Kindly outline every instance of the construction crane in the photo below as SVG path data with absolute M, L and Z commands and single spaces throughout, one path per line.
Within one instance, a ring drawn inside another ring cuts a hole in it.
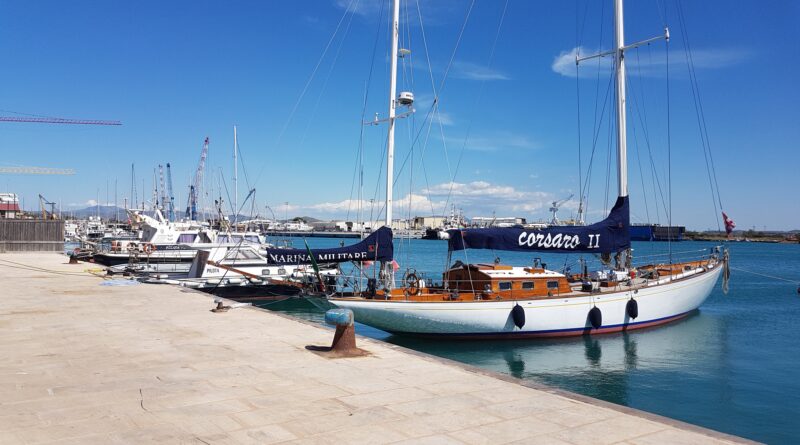
M 570 196 L 566 198 L 559 201 L 552 201 L 552 205 L 549 209 L 550 212 L 552 212 L 552 218 L 549 224 L 556 226 L 561 224 L 557 217 L 557 213 L 561 205 L 562 205 L 571 199 L 575 194 L 571 194 Z
M 39 197 L 40 207 L 42 214 L 42 219 L 58 219 L 55 211 L 55 207 L 56 203 L 48 201 L 43 195 L 39 194 L 38 197 Z M 50 207 L 49 218 L 48 213 L 46 207 L 48 204 Z
M 29 123 L 62 124 L 91 125 L 118 126 L 122 125 L 121 121 L 111 120 L 97 120 L 75 119 L 41 116 L 36 116 L 31 115 L 27 116 L 0 116 L 0 122 Z
M 152 204 L 152 209 L 154 213 L 159 206 L 158 199 L 159 201 L 158 189 L 157 170 L 154 166 L 153 173 L 153 192 L 151 204 Z
M 168 200 L 167 202 L 168 206 L 168 218 L 170 221 L 174 221 L 174 197 L 172 181 L 171 168 L 170 163 L 167 163 L 166 166 L 167 188 Z
M 202 184 L 206 158 L 207 158 L 209 143 L 209 138 L 206 136 L 203 146 L 199 163 L 195 175 L 193 183 L 190 186 L 189 198 L 186 211 L 186 217 L 192 220 L 197 220 L 197 198 Z
M 0 174 L 25 174 L 48 175 L 74 175 L 76 172 L 72 169 L 51 168 L 39 167 L 0 167 Z
M 163 166 L 160 163 L 158 166 L 159 179 L 160 189 L 160 195 L 159 208 L 163 211 L 167 209 L 167 205 L 166 192 L 164 172 Z
M 132 163 L 131 168 L 131 207 L 136 208 L 138 204 L 138 196 L 136 187 L 135 164 Z
M 0 116 L 0 122 L 25 123 L 65 124 L 90 125 L 119 126 L 123 124 L 120 121 L 112 120 L 97 120 L 75 119 L 30 115 L 23 115 L 19 112 L 20 116 Z M 0 167 L 0 174 L 44 174 L 67 175 L 74 175 L 75 171 L 71 169 L 63 169 L 36 167 Z

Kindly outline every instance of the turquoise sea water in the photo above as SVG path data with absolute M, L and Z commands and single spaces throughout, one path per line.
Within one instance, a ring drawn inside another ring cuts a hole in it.
M 800 320 L 800 244 L 731 243 L 731 267 L 787 278 L 798 282 L 789 283 L 733 270 L 729 294 L 724 295 L 719 284 L 699 312 L 681 321 L 661 327 L 626 333 L 553 340 L 455 341 L 433 341 L 396 336 L 359 324 L 356 332 L 417 350 L 651 412 L 721 431 L 768 443 L 799 443 L 800 434 L 800 330 L 796 325 Z M 442 241 L 396 241 L 396 257 L 403 271 L 408 265 L 437 279 L 446 261 L 446 243 Z M 491 262 L 498 256 L 506 264 L 531 264 L 532 255 L 508 252 L 470 251 L 468 258 L 453 255 L 452 261 Z M 305 301 L 289 300 L 263 306 L 322 323 L 323 314 Z M 635 256 L 666 252 L 667 243 L 634 243 Z M 671 245 L 674 252 L 708 249 L 713 243 L 683 242 Z M 541 255 L 550 269 L 561 269 L 565 263 L 564 255 Z M 342 241 L 334 239 L 309 238 L 311 247 L 334 247 Z M 572 264 L 577 258 L 566 258 L 566 264 Z M 356 240 L 344 240 L 348 245 Z

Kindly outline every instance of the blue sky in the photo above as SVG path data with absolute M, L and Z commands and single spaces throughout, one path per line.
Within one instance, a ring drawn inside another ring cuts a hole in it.
M 386 117 L 388 76 L 386 8 L 379 0 L 318 0 L 287 2 L 226 1 L 118 2 L 74 1 L 0 2 L 0 111 L 62 117 L 122 120 L 123 127 L 106 127 L 0 123 L 0 164 L 76 168 L 75 176 L 0 176 L 0 189 L 19 193 L 31 209 L 39 193 L 67 208 L 83 207 L 96 199 L 113 201 L 116 181 L 120 203 L 130 192 L 130 166 L 136 164 L 138 198 L 151 196 L 153 167 L 171 162 L 177 206 L 182 209 L 204 138 L 211 138 L 207 194 L 219 195 L 220 171 L 232 190 L 232 125 L 237 124 L 247 179 L 240 170 L 240 202 L 249 184 L 255 187 L 258 211 L 329 218 L 354 217 L 359 194 L 353 183 L 361 135 L 364 171 L 363 203 L 384 197 L 379 189 L 386 125 L 360 127 L 361 115 Z M 549 201 L 578 193 L 577 86 L 580 92 L 583 180 L 598 127 L 589 198 L 589 220 L 599 219 L 616 193 L 613 165 L 607 185 L 608 113 L 595 125 L 596 94 L 602 103 L 609 77 L 609 65 L 586 62 L 577 82 L 568 57 L 577 45 L 590 52 L 611 45 L 611 2 L 570 2 L 510 1 L 504 16 L 504 1 L 475 1 L 455 55 L 454 48 L 471 2 L 464 0 L 409 1 L 403 41 L 412 51 L 400 76 L 401 90 L 411 89 L 417 98 L 415 115 L 397 123 L 397 167 L 414 151 L 397 178 L 395 215 L 420 214 L 442 213 L 453 202 L 469 216 L 523 216 L 531 220 L 548 217 Z M 690 87 L 682 38 L 689 37 L 723 205 L 740 228 L 798 229 L 800 213 L 799 149 L 800 7 L 797 2 L 683 2 L 687 33 L 681 32 L 674 2 L 666 1 L 666 21 L 671 30 L 669 71 L 673 222 L 695 229 L 717 228 Z M 653 168 L 666 194 L 666 44 L 660 42 L 628 53 L 630 181 L 633 221 L 666 222 L 663 202 L 653 196 Z M 664 24 L 664 2 L 627 2 L 625 31 L 629 42 L 659 35 Z M 439 92 L 439 114 L 430 120 L 433 84 Z M 578 205 L 573 198 L 559 215 L 568 218 Z M 647 132 L 652 158 L 643 140 Z

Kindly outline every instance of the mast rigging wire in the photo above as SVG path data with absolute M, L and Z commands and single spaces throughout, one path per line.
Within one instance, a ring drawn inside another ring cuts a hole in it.
M 444 217 L 447 207 L 451 200 L 454 183 L 459 170 L 468 141 L 471 134 L 472 125 L 474 121 L 474 115 L 469 122 L 465 136 L 459 155 L 451 181 L 444 207 L 442 210 L 442 217 Z M 509 1 L 506 0 L 502 12 L 490 51 L 486 66 L 487 69 L 491 67 L 494 59 L 496 48 L 505 19 L 508 7 Z M 482 100 L 483 94 L 485 90 L 486 80 L 482 80 L 478 94 L 475 99 L 473 107 L 476 108 L 478 103 Z M 440 120 L 440 128 L 441 126 L 441 118 Z
M 373 46 L 365 88 L 364 100 L 362 107 L 361 122 L 359 122 L 359 145 L 356 156 L 356 166 L 354 170 L 353 181 L 351 184 L 350 199 L 347 210 L 347 220 L 349 217 L 353 195 L 353 191 L 356 175 L 358 171 L 359 185 L 358 207 L 359 215 L 358 219 L 360 220 L 363 203 L 363 158 L 364 136 L 364 122 L 366 115 L 366 111 L 369 95 L 369 85 L 371 84 L 374 71 L 374 66 L 381 27 L 381 23 L 384 12 L 384 8 L 385 2 L 380 2 L 380 9 L 377 18 Z
M 718 184 L 716 172 L 711 149 L 705 117 L 699 90 L 699 84 L 697 80 L 696 72 L 691 53 L 691 48 L 681 1 L 676 1 L 676 9 L 684 47 L 692 92 L 698 124 L 700 131 L 702 144 L 704 151 L 704 157 L 707 153 L 706 165 L 710 183 L 713 176 L 713 185 L 711 185 L 712 201 L 714 200 L 714 194 L 716 189 L 716 199 L 719 204 L 719 211 L 718 213 L 715 204 L 715 220 L 720 231 L 720 212 L 724 210 L 721 199 L 720 189 Z
M 294 105 L 275 142 L 275 147 L 279 146 L 284 135 L 307 91 L 314 79 L 330 47 L 338 33 L 341 26 L 348 13 L 352 11 L 352 14 L 355 14 L 355 7 L 359 4 L 360 0 L 351 0 L 338 22 L 334 31 L 327 43 L 315 66 L 305 84 L 300 95 Z M 260 170 L 255 182 L 258 182 L 268 163 L 265 161 Z
M 466 13 L 454 48 L 442 79 L 439 86 L 439 91 L 437 93 L 427 46 L 427 42 L 422 23 L 422 17 L 418 2 L 417 7 L 421 25 L 421 33 L 423 40 L 423 45 L 425 48 L 427 61 L 429 67 L 431 83 L 434 95 L 434 99 L 424 122 L 428 119 L 432 119 L 431 115 L 438 112 L 439 96 L 444 89 L 450 70 L 454 62 L 454 59 L 461 42 L 470 16 L 476 0 L 472 0 Z M 444 151 L 449 175 L 452 183 L 452 172 L 447 154 L 446 142 L 443 138 Z M 408 160 L 408 153 L 401 167 L 398 172 L 397 176 L 403 169 Z M 420 130 L 416 135 L 414 144 L 418 140 L 422 130 Z M 386 203 L 384 203 L 380 211 L 379 216 L 384 211 Z M 440 128 L 443 137 L 443 129 L 441 122 L 439 118 Z M 392 184 L 394 184 L 398 181 L 396 176 Z M 383 164 L 383 157 L 380 163 Z M 378 180 L 380 181 L 380 175 Z

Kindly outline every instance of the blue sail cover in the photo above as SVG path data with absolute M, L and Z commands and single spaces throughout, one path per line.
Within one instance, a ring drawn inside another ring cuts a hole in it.
M 338 248 L 316 249 L 310 249 L 316 262 L 323 263 L 358 261 L 393 261 L 393 237 L 392 230 L 387 227 L 381 227 L 366 238 L 355 244 Z M 302 249 L 272 248 L 267 250 L 267 259 L 270 264 L 281 265 L 312 264 L 308 250 Z
M 601 253 L 615 253 L 630 247 L 629 220 L 629 204 L 628 197 L 619 197 L 607 218 L 597 223 L 586 226 L 560 226 L 543 229 L 506 228 L 448 229 L 450 250 L 483 249 L 518 251 L 580 252 Z

